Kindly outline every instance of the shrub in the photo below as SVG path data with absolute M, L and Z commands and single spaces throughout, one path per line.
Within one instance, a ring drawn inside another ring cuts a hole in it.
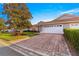
M 66 39 L 70 42 L 77 51 L 79 54 L 79 29 L 64 29 L 64 35 Z

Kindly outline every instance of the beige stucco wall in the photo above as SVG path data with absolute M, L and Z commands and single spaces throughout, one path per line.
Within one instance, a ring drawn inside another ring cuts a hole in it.
M 72 23 L 74 24 L 70 24 L 70 28 L 79 28 L 79 23 Z
M 70 28 L 70 24 L 63 24 L 63 28 L 65 29 L 66 28 Z

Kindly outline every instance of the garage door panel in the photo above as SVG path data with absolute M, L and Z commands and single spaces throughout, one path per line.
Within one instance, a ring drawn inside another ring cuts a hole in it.
M 43 27 L 41 31 L 41 33 L 63 33 L 63 27 Z

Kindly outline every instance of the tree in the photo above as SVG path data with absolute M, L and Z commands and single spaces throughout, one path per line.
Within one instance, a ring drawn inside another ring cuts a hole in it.
M 9 20 L 8 19 L 8 23 L 10 27 L 16 29 L 14 30 L 19 30 L 21 34 L 22 32 L 22 30 L 31 26 L 31 24 L 30 20 L 32 17 L 31 13 L 30 13 L 28 8 L 27 8 L 26 4 L 22 3 L 12 3 L 8 4 L 4 4 L 4 10 L 3 14 L 6 14 Z
M 4 31 L 6 29 L 5 22 L 1 17 L 0 20 L 0 31 L 3 30 Z

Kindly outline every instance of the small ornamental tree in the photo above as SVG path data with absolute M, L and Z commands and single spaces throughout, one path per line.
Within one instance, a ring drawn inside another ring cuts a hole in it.
M 32 17 L 31 13 L 30 13 L 28 8 L 27 8 L 26 4 L 22 3 L 13 3 L 7 4 L 9 3 L 5 4 L 4 5 L 4 10 L 3 14 L 6 14 L 7 15 L 9 20 L 6 22 L 8 23 L 10 28 L 12 28 L 17 31 L 18 29 L 20 32 L 21 33 L 24 31 L 22 30 L 31 26 L 31 24 L 30 20 Z

